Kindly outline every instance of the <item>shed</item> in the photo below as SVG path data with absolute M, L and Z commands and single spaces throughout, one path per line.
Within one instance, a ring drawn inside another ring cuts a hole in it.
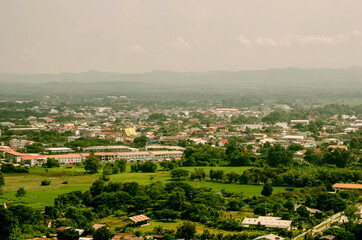
M 129 218 L 135 225 L 140 226 L 144 226 L 152 224 L 150 222 L 151 219 L 145 215 L 143 214 L 139 215 L 137 215 Z

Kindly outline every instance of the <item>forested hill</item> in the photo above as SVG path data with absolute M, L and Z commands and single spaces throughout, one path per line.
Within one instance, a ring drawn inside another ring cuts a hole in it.
M 199 73 L 173 72 L 167 72 L 157 71 L 139 74 L 126 74 L 105 72 L 91 71 L 83 73 L 63 73 L 54 75 L 48 74 L 16 74 L 6 73 L 0 74 L 0 94 L 14 94 L 24 90 L 28 93 L 36 93 L 41 94 L 46 93 L 51 94 L 76 93 L 119 94 L 156 93 L 163 92 L 207 94 L 208 93 L 225 93 L 235 92 L 259 94 L 306 93 L 310 94 L 331 93 L 338 93 L 358 96 L 362 94 L 362 69 L 358 68 L 344 69 L 301 69 L 290 68 L 286 69 L 256 70 L 234 72 L 218 71 Z

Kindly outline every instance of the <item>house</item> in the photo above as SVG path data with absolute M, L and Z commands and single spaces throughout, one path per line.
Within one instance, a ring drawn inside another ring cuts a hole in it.
M 343 149 L 347 150 L 347 146 L 341 145 L 330 145 L 326 148 L 331 149 L 337 149 L 335 148 Z
M 91 227 L 96 230 L 97 230 L 103 227 L 106 227 L 108 230 L 109 228 L 110 227 L 105 224 L 95 224 Z
M 281 218 L 279 217 L 272 217 L 260 216 L 257 218 L 244 218 L 242 225 L 245 227 L 256 226 L 260 224 L 261 225 L 270 228 L 281 228 L 289 230 L 291 229 L 291 225 L 292 221 L 290 220 L 281 220 Z
M 72 227 L 67 226 L 64 226 L 57 228 L 57 231 L 64 231 L 68 229 L 71 229 Z
M 132 222 L 133 220 L 134 225 L 139 226 L 146 226 L 151 224 L 151 219 L 143 214 L 135 216 L 129 218 Z
M 335 236 L 331 235 L 324 235 L 326 236 L 322 236 L 320 239 L 332 240 L 335 239 Z
M 220 147 L 224 147 L 227 143 L 228 145 L 228 139 L 221 139 L 218 144 L 219 144 Z
M 362 184 L 349 184 L 341 183 L 337 183 L 333 185 L 333 189 L 334 189 L 336 193 L 336 191 L 347 190 L 362 190 Z
M 112 240 L 131 240 L 135 237 L 137 236 L 131 233 L 119 233 L 113 237 L 112 236 Z
M 255 240 L 284 240 L 284 238 L 276 235 L 274 234 L 269 234 L 267 235 L 259 236 L 259 237 L 252 239 Z
M 314 215 L 315 213 L 322 212 L 320 210 L 307 207 L 306 208 L 310 213 L 310 215 Z M 296 212 L 298 208 L 302 206 L 303 205 L 297 204 L 294 205 L 294 209 Z
M 80 237 L 79 240 L 93 240 L 93 236 L 92 235 L 88 235 L 84 237 Z

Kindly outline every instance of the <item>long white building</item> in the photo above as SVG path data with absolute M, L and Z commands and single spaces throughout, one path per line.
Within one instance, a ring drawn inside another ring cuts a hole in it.
M 108 162 L 113 162 L 117 160 L 124 159 L 128 162 L 135 162 L 156 161 L 171 160 L 172 158 L 179 159 L 182 157 L 183 151 L 149 151 L 151 152 L 143 151 L 137 152 L 97 152 L 93 154 L 100 157 L 101 161 Z M 73 154 L 47 155 L 44 156 L 47 158 L 53 158 L 59 161 L 60 164 L 72 164 L 84 161 L 91 153 L 75 153 Z
M 292 221 L 290 220 L 281 220 L 281 218 L 279 217 L 272 217 L 260 216 L 257 218 L 244 218 L 242 225 L 245 227 L 256 226 L 259 224 L 266 227 L 273 228 L 283 228 L 289 230 L 291 229 L 291 225 Z

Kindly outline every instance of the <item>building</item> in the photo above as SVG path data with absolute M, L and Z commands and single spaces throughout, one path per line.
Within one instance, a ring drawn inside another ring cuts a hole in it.
M 362 190 L 362 184 L 349 184 L 341 183 L 337 183 L 333 185 L 333 189 L 334 189 L 336 193 L 336 191 L 347 190 Z
M 25 165 L 26 165 L 30 167 L 38 166 L 42 166 L 46 161 L 47 158 L 41 155 L 23 155 L 25 156 L 21 156 L 21 162 Z
M 46 148 L 44 149 L 50 153 L 66 153 L 73 152 L 75 151 L 70 148 L 62 147 L 58 147 L 60 148 Z
M 118 145 L 114 145 L 109 146 L 94 146 L 83 148 L 83 151 L 86 152 L 126 152 L 135 150 L 139 150 L 137 149 L 131 149 L 130 147 Z
M 139 162 L 150 161 L 154 159 L 150 152 L 142 151 L 138 152 L 125 152 L 119 153 L 119 158 L 122 159 L 126 159 L 128 163 L 129 162 Z
M 291 120 L 290 124 L 291 122 L 291 126 L 292 125 L 298 124 L 307 125 L 309 124 L 309 120 Z
M 17 149 L 23 149 L 25 148 L 27 144 L 27 140 L 23 140 L 13 139 L 9 141 L 9 144 L 10 148 Z
M 270 228 L 281 228 L 289 230 L 291 229 L 291 225 L 292 221 L 290 220 L 281 220 L 281 218 L 279 217 L 272 217 L 260 216 L 257 218 L 244 218 L 242 225 L 245 227 L 256 226 L 260 224 L 261 225 Z
M 52 155 L 48 155 L 44 156 L 48 159 L 49 158 L 53 158 L 59 161 L 60 164 L 73 164 L 84 161 L 86 157 L 84 154 L 74 153 L 72 154 L 68 154 Z
M 294 141 L 302 141 L 304 140 L 304 136 L 294 135 L 287 135 L 282 137 L 283 140 Z
M 307 207 L 306 208 L 310 213 L 310 215 L 314 215 L 315 213 L 322 212 L 321 210 L 320 212 L 320 210 Z M 303 205 L 297 204 L 294 205 L 294 209 L 296 212 L 298 208 L 302 206 Z
M 151 219 L 145 215 L 143 214 L 135 216 L 128 218 L 135 224 L 133 225 L 140 226 L 146 226 L 151 224 Z
M 172 158 L 179 159 L 182 157 L 183 153 L 182 151 L 152 151 L 148 152 L 151 153 L 154 160 L 158 161 L 169 160 L 174 159 Z
M 129 137 L 132 136 L 136 136 L 137 134 L 134 128 L 125 128 L 122 133 L 124 137 L 125 136 Z
M 0 155 L 2 158 L 7 160 L 13 163 L 19 164 L 20 162 L 21 164 L 21 157 L 27 154 L 20 153 L 15 151 L 11 148 L 0 148 Z
M 259 236 L 259 237 L 252 239 L 255 240 L 284 240 L 284 238 L 276 235 L 274 234 L 269 234 L 267 235 Z

